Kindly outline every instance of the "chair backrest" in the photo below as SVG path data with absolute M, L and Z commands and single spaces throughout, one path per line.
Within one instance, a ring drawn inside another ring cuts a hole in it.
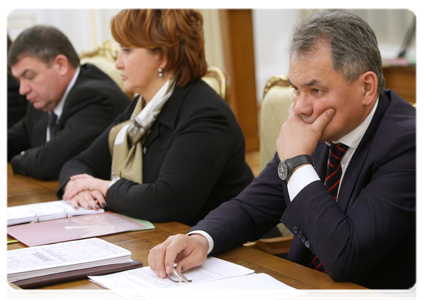
M 128 92 L 124 89 L 124 83 L 120 75 L 120 71 L 114 66 L 118 55 L 118 48 L 109 41 L 105 41 L 100 45 L 90 50 L 82 52 L 80 56 L 80 64 L 89 63 L 94 65 L 104 72 L 117 83 L 120 88 L 132 98 L 134 95 Z M 209 67 L 206 74 L 202 79 L 208 84 L 226 101 L 228 101 L 227 94 L 228 84 L 226 75 L 219 67 Z
M 204 81 L 208 84 L 227 102 L 228 102 L 228 98 L 227 94 L 228 84 L 227 77 L 223 71 L 219 68 L 214 66 L 210 67 L 209 67 L 206 74 L 202 79 Z
M 120 71 L 115 67 L 115 62 L 117 58 L 118 54 L 118 48 L 109 41 L 105 41 L 100 45 L 90 50 L 83 51 L 80 56 L 80 64 L 89 63 L 94 65 L 107 74 L 110 78 L 116 82 L 121 89 L 131 97 L 133 96 L 132 94 L 127 92 L 124 88 L 124 83 L 120 75 Z
M 264 89 L 263 98 L 261 105 L 260 116 L 260 172 L 274 156 L 276 152 L 276 142 L 282 125 L 287 119 L 289 114 L 288 110 L 293 100 L 293 89 L 288 80 L 287 75 L 274 75 L 268 80 Z

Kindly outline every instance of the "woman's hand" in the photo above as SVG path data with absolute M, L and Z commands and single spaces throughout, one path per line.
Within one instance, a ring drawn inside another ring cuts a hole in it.
M 68 183 L 65 188 L 65 192 L 63 196 L 64 201 L 70 200 L 73 206 L 78 205 L 88 209 L 94 209 L 96 204 L 102 207 L 106 206 L 105 196 L 110 185 L 110 181 L 98 179 L 86 174 L 79 174 L 71 177 Z M 80 193 L 85 191 L 88 193 Z
M 71 205 L 77 210 L 80 206 L 86 209 L 93 210 L 91 209 L 96 210 L 100 209 L 100 206 L 105 208 L 106 204 L 104 198 L 99 191 L 95 190 L 93 191 L 82 191 L 69 200 Z

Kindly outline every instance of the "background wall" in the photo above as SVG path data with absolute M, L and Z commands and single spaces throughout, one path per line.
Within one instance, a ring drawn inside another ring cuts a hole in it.
M 292 9 L 254 9 L 253 13 L 254 29 L 257 94 L 258 101 L 260 101 L 263 89 L 268 78 L 275 74 L 287 74 L 289 66 L 289 56 L 287 50 L 287 46 L 291 29 L 298 21 L 301 17 L 306 15 L 312 11 L 307 9 L 298 10 Z M 382 58 L 387 59 L 391 59 L 396 58 L 401 49 L 403 42 L 415 16 L 412 11 L 405 9 L 355 9 L 350 11 L 360 16 L 369 23 L 375 32 L 377 37 Z M 415 38 L 407 55 L 412 62 L 415 62 L 416 52 Z
M 78 53 L 96 46 L 106 40 L 112 40 L 109 25 L 111 18 L 118 13 L 121 9 L 17 9 L 10 13 L 7 20 L 7 31 L 12 40 L 25 28 L 38 24 L 49 24 L 57 27 L 68 36 Z M 257 102 L 260 102 L 263 89 L 268 78 L 275 74 L 287 74 L 289 66 L 289 60 L 287 49 L 290 31 L 300 17 L 311 11 L 306 9 L 253 9 L 253 24 L 256 86 Z M 374 10 L 351 10 L 365 19 L 376 32 L 380 46 L 381 53 L 384 58 L 394 58 L 400 50 L 408 29 L 414 18 L 414 13 L 405 9 L 382 9 Z M 204 29 L 206 44 L 206 56 L 209 66 L 214 65 L 226 70 L 224 63 L 219 13 L 217 9 L 201 9 L 204 19 Z M 415 62 L 415 43 L 413 43 L 411 50 L 408 54 L 409 59 Z
M 289 57 L 287 47 L 291 30 L 298 21 L 301 14 L 301 10 L 289 9 L 276 9 L 272 10 L 264 9 L 253 10 L 254 36 L 255 66 L 256 64 L 256 85 L 258 102 L 260 102 L 266 81 L 273 75 L 278 74 L 287 74 L 289 67 Z

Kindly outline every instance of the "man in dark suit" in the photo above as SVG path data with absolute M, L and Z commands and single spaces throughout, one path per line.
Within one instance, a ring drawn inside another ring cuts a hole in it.
M 23 119 L 8 130 L 8 160 L 11 164 L 14 173 L 30 176 L 42 180 L 57 180 L 61 168 L 65 162 L 89 146 L 94 139 L 129 105 L 130 99 L 117 85 L 113 80 L 95 66 L 88 64 L 80 66 L 78 56 L 73 47 L 65 35 L 55 28 L 47 26 L 36 26 L 25 30 L 19 35 L 10 48 L 8 56 L 8 63 L 14 77 L 20 81 L 20 94 L 25 95 L 29 102 L 26 114 Z
M 151 250 L 148 261 L 151 268 L 162 278 L 171 271 L 175 261 L 179 272 L 203 264 L 208 254 L 214 255 L 256 239 L 281 220 L 295 234 L 288 256 L 291 261 L 325 272 L 335 281 L 349 281 L 371 288 L 395 289 L 412 287 L 415 283 L 416 264 L 415 173 L 416 164 L 415 155 L 415 109 L 392 91 L 384 89 L 385 82 L 381 68 L 381 59 L 375 35 L 367 23 L 355 15 L 339 11 L 321 11 L 305 19 L 296 26 L 291 39 L 289 78 L 294 88 L 294 102 L 290 109 L 289 120 L 282 126 L 277 142 L 277 152 L 274 158 L 254 181 L 234 199 L 221 205 L 196 225 L 188 235 L 173 236 Z

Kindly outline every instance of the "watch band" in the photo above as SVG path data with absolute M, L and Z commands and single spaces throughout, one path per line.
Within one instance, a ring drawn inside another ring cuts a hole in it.
M 290 179 L 291 176 L 294 169 L 299 166 L 305 164 L 310 164 L 314 166 L 314 165 L 310 156 L 306 154 L 302 154 L 286 160 L 280 162 L 278 168 L 278 174 L 281 179 L 282 180 L 286 182 Z

